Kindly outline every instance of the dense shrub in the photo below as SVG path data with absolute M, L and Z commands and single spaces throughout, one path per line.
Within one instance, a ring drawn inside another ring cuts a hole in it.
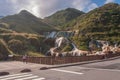
M 75 44 L 76 44 L 77 48 L 84 50 L 88 50 L 88 44 L 90 40 L 88 37 L 82 36 L 76 37 L 78 36 L 72 38 L 72 39 Z
M 9 41 L 8 44 L 10 49 L 15 53 L 22 53 L 26 51 L 27 50 L 26 45 L 25 43 L 19 40 L 13 39 Z
M 36 49 L 38 52 L 40 47 L 40 42 L 38 38 L 36 37 L 29 37 L 28 40 L 30 44 L 32 49 Z
M 71 44 L 69 44 L 65 46 L 62 50 L 63 52 L 67 52 L 72 50 L 73 48 Z
M 4 40 L 0 39 L 0 55 L 4 57 L 6 57 L 10 54 L 13 54 L 13 52 L 9 50 L 8 46 L 7 45 Z
M 10 39 L 15 39 L 23 41 L 28 39 L 26 37 L 24 34 L 17 33 L 13 33 L 10 37 Z

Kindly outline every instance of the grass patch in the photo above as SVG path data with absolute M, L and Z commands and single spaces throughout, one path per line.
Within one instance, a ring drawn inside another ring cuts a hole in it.
M 28 56 L 32 56 L 39 57 L 44 57 L 46 56 L 41 53 L 37 52 L 28 51 L 27 54 L 28 52 Z

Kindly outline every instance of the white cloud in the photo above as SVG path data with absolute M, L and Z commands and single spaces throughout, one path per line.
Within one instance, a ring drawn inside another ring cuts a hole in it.
M 10 3 L 15 7 L 13 7 L 16 13 L 17 12 L 18 12 L 24 9 L 27 10 L 35 15 L 39 17 L 44 17 L 52 12 L 50 11 L 53 11 L 55 6 L 58 1 L 56 0 L 44 1 L 46 0 L 8 0 L 6 1 Z
M 84 10 L 91 2 L 91 0 L 73 0 L 73 4 L 72 2 L 73 7 L 74 7 L 80 10 Z
M 27 10 L 35 15 L 39 17 L 43 17 L 42 18 L 50 15 L 56 12 L 56 11 L 70 7 L 75 8 L 80 10 L 85 11 L 91 10 L 97 7 L 97 4 L 93 3 L 92 0 L 46 0 L 48 1 L 44 0 L 4 0 L 4 4 L 3 6 L 2 4 L 3 7 L 0 7 L 0 10 L 1 12 L 5 10 L 8 11 L 7 14 L 5 11 L 4 14 L 6 13 L 6 15 L 9 13 L 9 14 L 13 14 L 18 12 L 22 10 L 23 9 Z M 5 9 L 4 10 L 2 9 L 4 6 Z M 6 3 L 8 4 L 6 5 L 5 5 Z M 6 6 L 8 5 L 9 3 L 9 6 Z M 1 2 L 2 0 L 0 1 Z
M 105 4 L 116 1 L 114 0 L 106 0 L 105 3 Z
M 88 11 L 92 10 L 98 7 L 98 5 L 94 3 L 90 4 L 88 7 Z

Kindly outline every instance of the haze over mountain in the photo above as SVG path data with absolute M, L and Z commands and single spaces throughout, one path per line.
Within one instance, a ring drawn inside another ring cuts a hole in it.
M 33 33 L 40 33 L 44 31 L 48 31 L 53 30 L 55 29 L 51 26 L 41 21 L 42 20 L 38 18 L 29 12 L 25 10 L 23 10 L 19 13 L 14 15 L 7 16 L 1 19 L 0 20 L 2 22 L 9 24 L 9 28 L 18 32 L 22 32 Z
M 0 16 L 0 19 L 4 17 L 5 16 Z

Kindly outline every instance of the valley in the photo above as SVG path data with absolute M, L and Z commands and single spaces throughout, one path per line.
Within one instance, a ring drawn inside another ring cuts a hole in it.
M 1 60 L 8 55 L 22 55 L 26 54 L 30 56 L 43 56 L 41 57 L 48 56 L 74 56 L 95 55 L 104 54 L 115 53 L 119 53 L 120 51 L 120 5 L 116 3 L 110 3 L 102 6 L 86 13 L 83 12 L 73 8 L 69 8 L 59 11 L 58 11 L 52 15 L 42 19 L 35 16 L 31 13 L 26 10 L 23 10 L 16 14 L 3 17 L 1 17 L 0 22 L 0 58 Z

